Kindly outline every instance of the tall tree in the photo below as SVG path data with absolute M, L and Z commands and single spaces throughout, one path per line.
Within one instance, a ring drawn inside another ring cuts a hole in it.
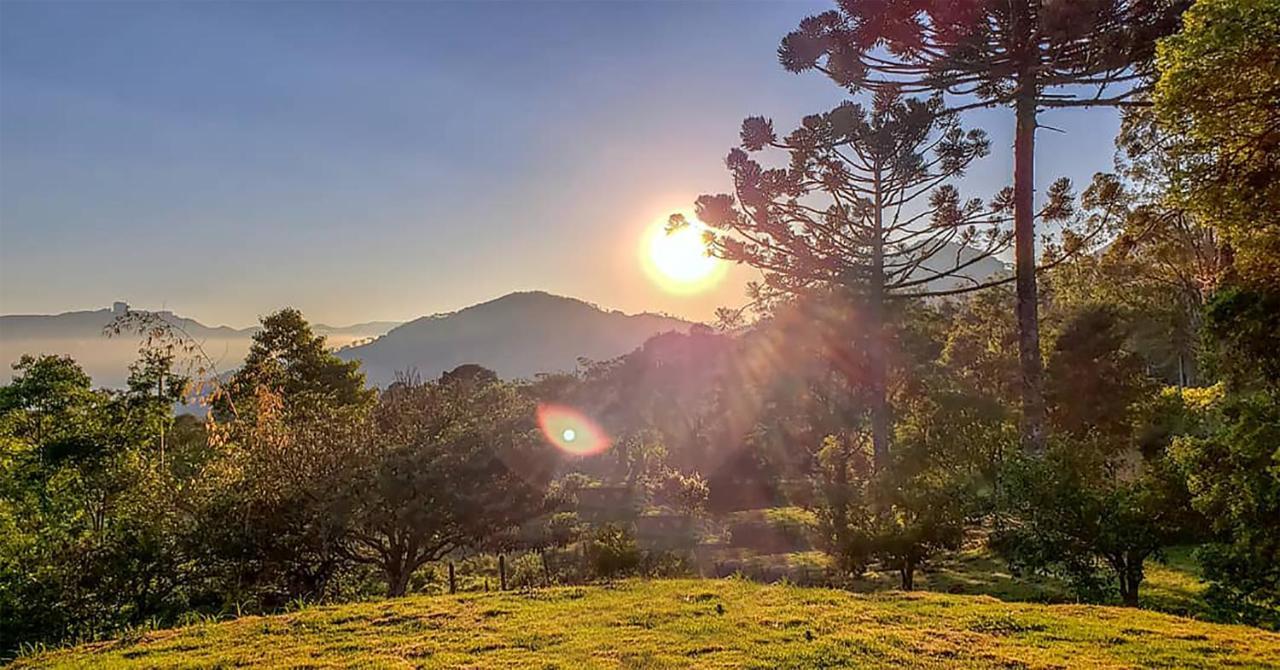
M 743 121 L 741 149 L 734 149 L 726 159 L 734 180 L 735 194 L 703 195 L 696 202 L 697 217 L 712 227 L 708 237 L 714 254 L 764 271 L 767 290 L 794 294 L 816 286 L 843 288 L 857 296 L 868 312 L 871 420 L 876 465 L 884 464 L 889 448 L 890 415 L 888 406 L 885 329 L 886 303 L 896 298 L 949 295 L 979 289 L 1001 280 L 969 274 L 1008 245 L 1010 236 L 1001 230 L 1009 208 L 1007 192 L 988 204 L 979 199 L 965 200 L 950 182 L 989 151 L 983 132 L 962 129 L 954 116 L 942 114 L 942 100 L 906 99 L 891 91 L 881 91 L 869 109 L 849 101 L 824 114 L 806 117 L 800 127 L 780 139 L 769 120 L 754 116 Z M 1047 214 L 1064 217 L 1070 213 L 1069 183 L 1056 184 Z M 749 154 L 776 149 L 788 159 L 786 168 L 767 168 Z M 689 224 L 678 214 L 671 219 L 675 227 Z
M 1247 280 L 1280 288 L 1280 4 L 1272 0 L 1201 0 L 1186 15 L 1185 30 L 1160 42 L 1158 62 L 1161 75 L 1154 96 L 1158 118 L 1177 140 L 1176 150 L 1183 156 L 1171 185 L 1176 198 L 1219 230 L 1235 249 L 1237 264 Z
M 310 325 L 297 309 L 285 308 L 261 319 L 262 327 L 253 337 L 253 342 L 242 366 L 233 376 L 228 386 L 228 395 L 239 411 L 249 408 L 258 389 L 264 389 L 283 398 L 287 410 L 295 406 L 302 407 L 319 402 L 341 406 L 367 405 L 373 401 L 375 392 L 365 387 L 365 379 L 357 361 L 342 361 L 326 348 L 324 336 L 314 334 Z
M 818 70 L 849 90 L 900 91 L 907 93 L 942 93 L 959 97 L 952 111 L 1003 105 L 1016 112 L 1013 200 L 1024 444 L 1033 451 L 1044 450 L 1045 412 L 1037 305 L 1034 192 L 1034 147 L 1039 113 L 1045 109 L 1132 104 L 1147 81 L 1156 39 L 1176 30 L 1178 17 L 1190 0 L 841 0 L 838 9 L 807 18 L 782 43 L 778 53 L 783 66 L 794 72 Z

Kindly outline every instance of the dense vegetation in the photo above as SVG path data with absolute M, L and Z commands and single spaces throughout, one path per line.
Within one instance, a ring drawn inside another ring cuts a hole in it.
M 1189 615 L 1280 627 L 1280 230 L 1274 221 L 1280 144 L 1280 5 L 1274 0 L 1201 0 L 1188 10 L 1180 3 L 901 2 L 874 17 L 856 0 L 801 24 L 779 52 L 789 70 L 822 69 L 859 99 L 808 119 L 781 139 L 766 118 L 749 117 L 728 162 L 735 192 L 698 199 L 711 252 L 763 271 L 746 308 L 722 311 L 720 328 L 661 335 L 616 361 L 585 361 L 578 372 L 510 381 L 470 364 L 426 380 L 408 372 L 386 389 L 368 389 L 358 364 L 337 359 L 295 309 L 268 315 L 242 368 L 220 375 L 190 340 L 157 315 L 129 312 L 108 330 L 142 343 L 126 389 L 99 390 L 69 356 L 26 355 L 0 394 L 0 655 L 209 617 L 238 616 L 405 593 L 525 588 L 645 576 L 752 574 L 857 589 L 888 574 L 907 592 L 958 552 L 977 552 L 1021 583 L 1050 578 L 1076 600 L 1141 606 L 1153 562 L 1193 545 L 1196 568 L 1209 585 Z M 1118 664 L 1156 653 L 1179 665 L 1226 653 L 1274 663 L 1275 638 L 1135 613 L 1119 634 L 1102 610 L 996 611 L 987 604 L 940 596 L 857 599 L 839 593 L 683 582 L 618 590 L 555 590 L 538 595 L 401 601 L 189 629 L 153 644 L 220 659 L 219 638 L 266 643 L 277 625 L 337 634 L 351 617 L 389 617 L 394 626 L 455 628 L 496 611 L 498 649 L 523 662 L 546 650 L 586 659 L 586 644 L 671 660 L 665 636 L 684 635 L 729 660 L 762 653 L 783 665 L 915 655 L 922 634 L 955 663 L 1054 662 L 1086 652 Z M 1126 106 L 1114 173 L 1100 174 L 1078 196 L 1069 181 L 1055 181 L 1041 209 L 1030 211 L 1029 155 L 1020 155 L 1012 188 L 966 201 L 951 182 L 990 151 L 983 133 L 963 130 L 958 119 L 972 103 L 1016 107 L 1020 151 L 1030 154 L 1037 112 L 1100 103 Z M 1019 251 L 1011 277 L 966 278 L 963 269 L 1012 243 Z M 938 608 L 969 608 L 979 646 L 934 629 Z M 868 641 L 849 624 L 889 615 L 914 641 Z M 642 633 L 630 650 L 609 639 L 607 622 L 634 616 Z M 1117 97 L 1076 99 L 1054 91 L 1088 84 L 1125 87 Z M 581 620 L 582 637 L 570 639 L 538 607 Z M 1036 222 L 1048 237 L 1036 264 L 1025 257 Z M 172 411 L 183 397 L 204 405 L 203 418 Z M 1043 43 L 1001 40 L 1032 27 Z M 785 555 L 786 571 L 751 561 Z M 376 642 L 350 630 L 354 649 Z M 539 418 L 560 411 L 555 431 Z M 796 613 L 808 598 L 822 611 Z M 592 435 L 601 449 L 575 449 Z M 127 660 L 128 644 L 108 652 Z

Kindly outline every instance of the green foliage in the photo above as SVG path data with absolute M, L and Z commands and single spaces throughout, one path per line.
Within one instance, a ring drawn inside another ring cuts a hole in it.
M 1208 595 L 1220 617 L 1280 627 L 1280 448 L 1280 398 L 1272 391 L 1256 391 L 1231 395 L 1200 409 L 1205 415 L 1197 429 L 1176 438 L 1170 451 L 1174 460 L 1182 468 L 1194 507 L 1209 520 L 1215 539 L 1200 551 L 1206 577 L 1213 583 Z
M 1069 316 L 1055 339 L 1046 368 L 1048 380 L 1046 391 L 1050 420 L 1059 431 L 1080 439 L 1091 434 L 1122 440 L 1132 432 L 1131 407 L 1154 393 L 1156 385 L 1148 376 L 1142 358 L 1127 349 L 1128 333 L 1113 309 L 1103 305 L 1090 305 L 1078 310 Z
M 1137 606 L 1147 559 L 1185 538 L 1190 522 L 1183 484 L 1165 461 L 1131 464 L 1119 463 L 1105 455 L 1106 446 L 1091 440 L 1056 441 L 1044 459 L 1016 457 L 1010 460 L 1002 475 L 999 500 L 1002 512 L 992 544 L 1016 568 L 1065 578 L 1080 598 L 1100 600 L 1114 589 L 1126 605 Z
M 183 570 L 174 550 L 182 531 L 173 514 L 173 497 L 148 448 L 147 424 L 135 420 L 132 398 L 90 390 L 88 376 L 68 357 L 22 357 L 13 383 L 0 390 L 0 530 L 5 536 L 0 542 L 0 654 L 16 649 L 21 643 L 52 642 L 70 638 L 92 638 L 160 616 L 170 619 L 186 606 L 176 589 Z
M 1211 365 L 1235 386 L 1247 388 L 1260 386 L 1280 390 L 1280 289 L 1228 286 L 1217 293 L 1207 307 L 1206 316 Z
M 827 549 L 840 569 L 858 577 L 876 560 L 883 569 L 898 571 L 903 590 L 913 590 L 915 572 L 942 550 L 959 548 L 967 521 L 973 513 L 973 481 L 961 469 L 948 468 L 942 455 L 936 451 L 942 442 L 908 429 L 901 432 L 890 462 L 883 470 L 873 471 L 865 442 L 849 442 L 831 436 L 820 454 L 821 470 L 818 528 Z
M 343 406 L 366 406 L 374 400 L 375 392 L 365 387 L 365 379 L 357 361 L 342 361 L 326 349 L 324 336 L 315 335 L 298 309 L 286 308 L 262 318 L 262 329 L 254 334 L 251 347 L 242 365 L 229 382 L 227 390 L 237 414 L 250 420 L 256 408 L 253 401 L 261 388 L 285 399 L 289 409 L 321 403 Z
M 1139 357 L 1126 349 L 1127 333 L 1112 309 L 1087 305 L 1067 315 L 1048 360 L 1050 416 L 1059 432 L 1045 458 L 1010 458 L 1000 478 L 998 531 L 992 542 L 1017 568 L 1064 576 L 1082 598 L 1098 599 L 1114 586 L 1125 604 L 1137 606 L 1146 560 L 1165 547 L 1184 539 L 1193 527 L 1185 485 L 1165 455 L 1165 443 L 1152 439 L 1159 431 L 1148 427 L 1161 419 L 1153 385 Z
M 1273 0 L 1200 0 L 1186 14 L 1182 31 L 1161 41 L 1158 52 L 1159 79 L 1154 96 L 1160 120 L 1178 137 L 1178 151 L 1186 156 L 1172 190 L 1188 207 L 1203 214 L 1207 222 L 1220 230 L 1236 250 L 1237 262 L 1247 275 L 1264 275 L 1273 288 L 1280 275 L 1276 254 L 1280 246 L 1280 137 L 1280 5 Z
M 410 575 L 422 565 L 463 547 L 476 547 L 498 533 L 542 515 L 546 499 L 546 491 L 554 461 L 553 449 L 536 437 L 532 402 L 515 387 L 490 375 L 454 373 L 425 384 L 399 384 L 385 392 L 375 412 L 372 436 L 361 442 L 367 466 L 355 471 L 348 506 L 352 527 L 346 552 L 356 561 L 375 566 L 385 574 L 391 595 L 403 595 Z
M 631 533 L 621 526 L 614 524 L 603 524 L 593 533 L 588 544 L 588 559 L 596 576 L 606 579 L 612 579 L 632 574 L 640 567 L 642 556 Z

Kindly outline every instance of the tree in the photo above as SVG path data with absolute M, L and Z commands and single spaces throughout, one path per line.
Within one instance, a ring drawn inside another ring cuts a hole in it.
M 1280 174 L 1280 6 L 1272 0 L 1200 0 L 1186 13 L 1184 30 L 1161 41 L 1156 59 L 1160 75 L 1154 97 L 1159 120 L 1177 140 L 1177 150 L 1184 156 L 1172 184 L 1175 198 L 1217 228 L 1234 248 L 1242 271 L 1249 277 L 1280 282 Z
M 38 357 L 25 354 L 12 366 L 16 374 L 11 383 L 0 389 L 0 412 L 14 414 L 16 436 L 28 438 L 40 445 L 77 425 L 77 418 L 85 413 L 87 405 L 94 401 L 90 378 L 70 356 L 43 355 Z
M 1081 598 L 1100 599 L 1107 590 L 1107 577 L 1126 606 L 1137 606 L 1146 560 L 1157 552 L 1184 539 L 1187 520 L 1185 493 L 1181 480 L 1166 461 L 1152 460 L 1135 470 L 1126 470 L 1115 460 L 1105 456 L 1109 446 L 1097 439 L 1065 441 L 1057 437 L 1044 459 L 1013 458 L 1002 475 L 1001 503 L 1009 516 L 1003 518 L 992 538 L 992 546 L 1009 560 L 1014 569 L 1048 573 L 1066 578 Z
M 1276 391 L 1256 390 L 1250 392 L 1212 396 L 1201 406 L 1188 409 L 1200 415 L 1198 425 L 1175 438 L 1170 453 L 1186 478 L 1193 506 L 1209 520 L 1212 539 L 1197 551 L 1211 587 L 1207 597 L 1228 619 L 1280 628 L 1280 450 L 1280 400 Z
M 1212 365 L 1234 389 L 1261 389 L 1280 390 L 1280 290 L 1234 286 L 1228 286 L 1216 294 L 1206 308 L 1207 332 L 1211 350 L 1209 357 Z
M 89 389 L 88 377 L 70 357 L 23 357 L 13 383 L 0 389 L 0 526 L 6 537 L 0 544 L 0 653 L 11 651 L 18 644 L 111 634 L 149 618 L 171 620 L 182 606 L 178 588 L 187 574 L 177 544 L 173 498 L 143 453 L 150 437 L 145 422 L 134 421 L 127 396 Z
M 1166 454 L 1165 444 L 1143 444 L 1155 390 L 1138 355 L 1126 350 L 1122 323 L 1107 308 L 1083 308 L 1070 315 L 1057 338 L 1047 365 L 1050 412 L 1056 435 L 1044 458 L 1011 458 L 1001 473 L 996 531 L 991 543 L 1015 568 L 1050 573 L 1067 578 L 1082 597 L 1099 598 L 1106 590 L 1106 576 L 1110 577 L 1124 604 L 1136 607 L 1148 557 L 1185 538 L 1192 523 L 1186 486 Z
M 359 361 L 342 361 L 325 348 L 325 338 L 314 334 L 310 326 L 297 309 L 286 308 L 261 319 L 262 327 L 253 337 L 253 342 L 242 366 L 232 377 L 228 385 L 229 400 L 236 405 L 236 411 L 252 413 L 252 401 L 259 386 L 285 399 L 286 410 L 318 403 L 324 403 L 346 406 L 368 405 L 374 400 L 374 392 L 366 388 L 364 375 L 359 370 Z
M 1006 247 L 1010 237 L 999 229 L 1007 209 L 1007 194 L 988 205 L 977 199 L 964 200 L 951 182 L 989 150 L 983 132 L 963 130 L 953 116 L 942 115 L 942 100 L 904 99 L 892 91 L 879 91 L 870 109 L 848 102 L 825 114 L 806 117 L 800 128 L 780 139 L 767 118 L 746 118 L 742 128 L 742 148 L 733 150 L 726 161 L 734 179 L 735 193 L 699 197 L 696 204 L 697 217 L 712 228 L 707 235 L 715 255 L 763 270 L 767 290 L 793 295 L 816 286 L 838 287 L 858 297 L 867 314 L 872 432 L 876 464 L 884 464 L 888 455 L 890 415 L 887 399 L 886 301 L 905 298 L 951 295 L 988 286 L 990 278 L 965 274 Z M 1058 183 L 1045 213 L 1060 217 L 1070 214 L 1068 183 Z M 767 148 L 784 152 L 788 167 L 767 169 L 749 155 Z M 689 225 L 682 215 L 674 215 L 671 227 Z
M 1110 232 L 1107 245 L 1096 254 L 1081 254 L 1046 275 L 1045 293 L 1056 309 L 1068 303 L 1078 305 L 1105 303 L 1116 309 L 1119 316 L 1128 322 L 1133 347 L 1162 379 L 1183 386 L 1199 385 L 1204 379 L 1201 366 L 1205 304 L 1232 274 L 1230 250 L 1220 234 L 1202 216 L 1171 195 L 1173 180 L 1186 159 L 1178 147 L 1178 139 L 1155 121 L 1151 108 L 1126 109 L 1117 144 L 1117 174 L 1097 177 L 1111 181 L 1112 197 L 1084 203 L 1086 208 L 1106 207 L 1118 225 Z
M 404 595 L 413 571 L 458 549 L 477 546 L 493 535 L 543 514 L 552 461 L 552 449 L 536 437 L 532 402 L 515 387 L 484 375 L 446 374 L 439 381 L 398 385 L 384 392 L 374 412 L 374 429 L 364 445 L 366 468 L 355 488 L 346 550 L 351 559 L 378 568 L 386 579 L 390 596 Z
M 1131 434 L 1133 418 L 1129 410 L 1141 400 L 1154 394 L 1156 387 L 1140 357 L 1127 349 L 1127 334 L 1115 311 L 1104 306 L 1090 306 L 1079 309 L 1069 317 L 1061 332 L 1057 334 L 1049 360 L 1047 392 L 1050 419 L 1055 428 L 1072 437 L 1086 439 L 1092 434 L 1122 443 Z
M 1039 113 L 1046 109 L 1132 104 L 1143 90 L 1157 38 L 1173 32 L 1187 0 L 1092 0 L 1073 2 L 1048 2 L 1037 0 L 843 0 L 838 9 L 807 18 L 780 44 L 779 59 L 790 72 L 818 70 L 852 92 L 943 93 L 960 98 L 951 111 L 998 106 L 1011 107 L 1015 113 L 1014 182 L 1011 200 L 1014 223 L 1024 446 L 1036 452 L 1045 447 L 1043 387 L 1037 306 L 1034 185 L 1034 145 Z M 1112 95 L 1107 89 L 1116 85 L 1125 89 Z
M 145 348 L 140 351 L 140 359 L 130 366 L 125 397 L 132 418 L 143 423 L 148 431 L 156 434 L 160 468 L 165 467 L 166 434 L 173 422 L 173 406 L 184 401 L 189 379 L 174 372 L 174 354 L 162 350 Z

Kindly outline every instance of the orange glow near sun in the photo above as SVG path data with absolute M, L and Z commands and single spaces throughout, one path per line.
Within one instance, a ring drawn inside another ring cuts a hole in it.
M 609 447 L 610 441 L 607 435 L 597 424 L 575 409 L 561 405 L 543 404 L 537 408 L 537 420 L 542 433 L 549 442 L 560 450 L 572 455 L 585 456 L 600 453 Z
M 685 295 L 698 293 L 714 287 L 724 276 L 727 271 L 727 263 L 708 254 L 703 238 L 704 226 L 690 217 L 690 225 L 670 233 L 666 231 L 666 219 L 657 221 L 647 229 L 641 245 L 641 261 L 647 274 L 664 290 L 671 293 Z

